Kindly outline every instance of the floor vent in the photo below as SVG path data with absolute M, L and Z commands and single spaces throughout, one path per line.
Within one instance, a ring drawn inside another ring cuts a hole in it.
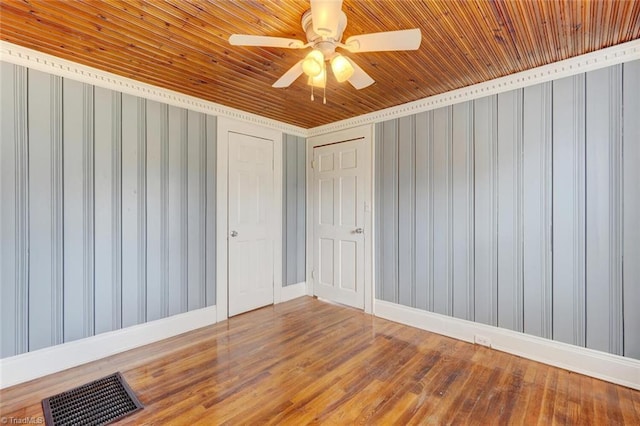
M 51 397 L 43 399 L 42 404 L 47 426 L 78 425 L 103 425 L 129 415 L 144 408 L 119 372 Z

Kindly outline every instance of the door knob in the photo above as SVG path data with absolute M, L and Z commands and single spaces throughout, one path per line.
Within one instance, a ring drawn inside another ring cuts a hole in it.
M 238 234 L 238 232 L 234 230 L 232 230 L 230 234 L 231 237 L 236 237 Z
M 354 232 L 358 234 L 360 234 L 364 233 L 364 232 L 363 228 L 356 228 Z

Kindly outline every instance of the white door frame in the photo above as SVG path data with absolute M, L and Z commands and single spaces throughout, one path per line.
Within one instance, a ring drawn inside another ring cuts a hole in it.
M 365 233 L 364 254 L 365 260 L 364 271 L 364 312 L 373 313 L 374 284 L 373 265 L 373 252 L 375 232 L 373 226 L 373 177 L 375 160 L 374 155 L 374 125 L 365 125 L 344 130 L 312 137 L 307 139 L 307 163 L 306 167 L 307 181 L 306 192 L 307 196 L 306 223 L 306 267 L 307 295 L 314 295 L 312 273 L 313 267 L 314 252 L 313 235 L 313 214 L 315 206 L 315 198 L 313 192 L 313 170 L 311 166 L 313 159 L 313 148 L 322 145 L 339 141 L 345 141 L 360 138 L 364 140 L 365 149 L 369 149 L 371 161 L 369 165 L 368 182 L 365 182 L 365 203 L 369 207 L 365 209 Z
M 248 135 L 273 141 L 274 177 L 274 200 L 272 220 L 272 225 L 274 244 L 274 303 L 280 303 L 282 295 L 282 189 L 283 166 L 282 161 L 283 138 L 280 131 L 244 122 L 237 121 L 224 117 L 217 117 L 217 149 L 216 198 L 216 301 L 217 322 L 228 319 L 228 178 L 229 164 L 228 160 L 229 132 Z

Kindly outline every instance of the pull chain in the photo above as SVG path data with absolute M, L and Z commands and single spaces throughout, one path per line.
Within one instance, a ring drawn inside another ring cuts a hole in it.
M 311 101 L 314 101 L 314 88 L 312 84 L 311 89 Z
M 324 77 L 323 94 L 323 104 L 326 104 L 326 90 L 327 78 L 327 74 L 325 71 Z

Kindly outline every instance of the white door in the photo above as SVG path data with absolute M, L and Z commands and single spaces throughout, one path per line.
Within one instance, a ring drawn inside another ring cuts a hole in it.
M 273 303 L 274 267 L 274 236 L 271 228 L 274 198 L 273 141 L 237 133 L 229 132 L 228 221 L 228 271 L 229 295 L 228 299 L 229 317 Z
M 365 221 L 365 185 L 368 159 L 363 138 L 359 140 L 330 144 L 313 148 L 314 229 L 314 248 L 313 287 L 314 295 L 358 308 L 364 308 L 364 243 L 366 236 L 364 227 Z

